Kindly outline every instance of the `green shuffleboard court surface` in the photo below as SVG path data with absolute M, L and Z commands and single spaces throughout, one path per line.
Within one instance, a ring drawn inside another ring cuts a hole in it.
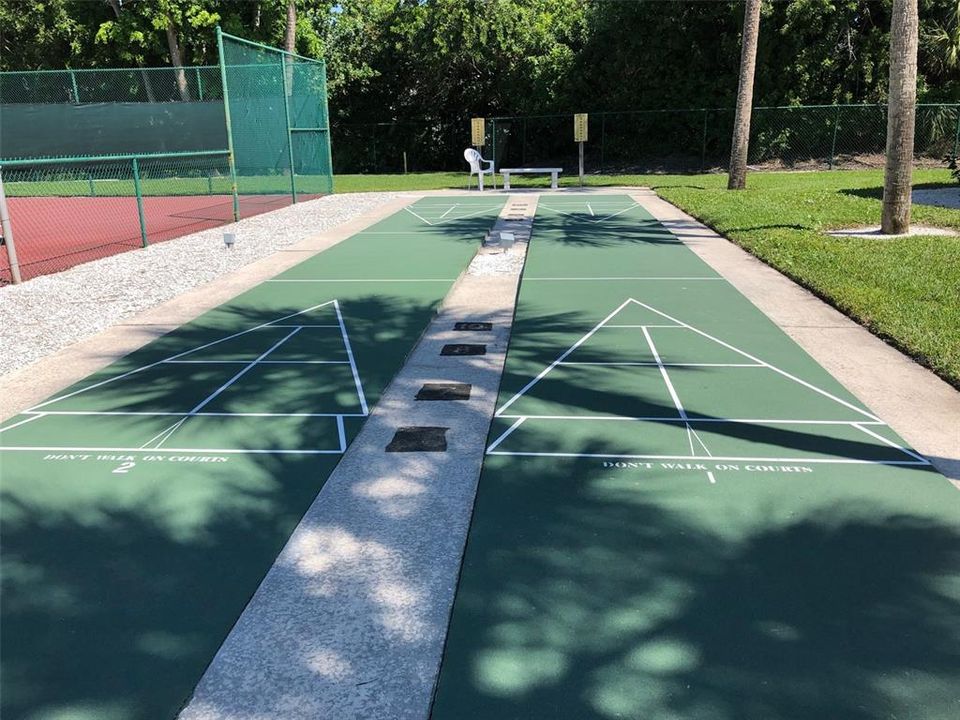
M 507 719 L 782 720 L 960 717 L 960 492 L 751 304 L 628 196 L 544 196 L 539 203 L 495 420 L 492 427 L 433 711 L 434 720 Z
M 3 424 L 0 430 L 0 472 L 2 476 L 2 717 L 6 720 L 156 720 L 175 716 L 290 534 L 473 254 L 503 205 L 503 198 L 426 198 L 189 323 Z

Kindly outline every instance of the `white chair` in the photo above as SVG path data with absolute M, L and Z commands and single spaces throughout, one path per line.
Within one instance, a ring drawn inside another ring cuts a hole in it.
M 470 176 L 468 179 L 468 190 L 474 174 L 478 175 L 478 186 L 481 193 L 484 189 L 484 175 L 488 174 L 492 176 L 494 189 L 496 189 L 496 178 L 494 170 L 494 160 L 484 160 L 479 152 L 473 148 L 468 148 L 464 150 L 464 158 L 470 166 Z M 486 168 L 482 167 L 481 163 L 487 164 Z

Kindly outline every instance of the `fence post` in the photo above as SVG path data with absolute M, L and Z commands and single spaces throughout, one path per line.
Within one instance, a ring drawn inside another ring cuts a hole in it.
M 835 107 L 835 114 L 834 118 L 832 140 L 829 162 L 829 169 L 833 171 L 835 162 L 835 154 L 837 134 L 840 117 L 840 106 L 838 103 Z
M 599 170 L 600 174 L 604 174 L 605 160 L 605 133 L 606 117 L 607 113 L 600 113 L 601 117 L 601 131 L 600 154 L 600 166 Z
M 89 191 L 91 197 L 96 197 L 96 192 L 94 180 L 91 172 L 87 170 L 87 176 Z
M 707 139 L 708 127 L 708 121 L 709 109 L 704 108 L 703 115 L 702 137 L 701 148 L 701 160 L 700 167 L 701 173 L 705 171 L 705 163 Z
M 72 69 L 69 71 L 71 80 L 74 97 L 73 104 L 80 104 L 80 101 L 78 87 L 76 80 L 75 73 Z
M 526 166 L 527 150 L 527 118 L 524 117 L 522 127 L 522 144 L 521 161 L 522 165 Z
M 492 155 L 491 158 L 494 162 L 494 168 L 499 164 L 497 159 L 496 148 L 496 141 L 497 137 L 496 128 L 496 119 L 492 117 L 491 122 L 491 151 Z
M 132 167 L 135 192 L 141 233 L 142 247 L 147 247 L 148 243 L 141 185 L 138 158 L 132 158 Z
M 293 145 L 292 139 L 293 135 L 291 127 L 289 104 L 289 97 L 287 85 L 287 63 L 285 55 L 281 55 L 281 62 L 280 66 L 282 75 L 282 83 L 284 99 L 284 114 L 287 131 L 287 140 L 292 204 L 296 204 L 297 199 Z
M 0 168 L 0 228 L 6 246 L 11 269 L 11 279 L 14 284 L 18 284 L 22 282 L 18 260 L 16 252 L 13 232 L 8 210 L 7 202 L 2 177 L 2 168 Z
M 958 149 L 958 144 L 960 144 L 960 104 L 958 104 L 956 108 L 957 112 L 957 119 L 955 135 L 955 139 L 953 147 L 953 151 L 952 155 L 955 159 L 957 157 Z
M 222 31 L 218 24 L 216 31 L 218 50 L 218 57 L 220 69 L 228 148 L 228 161 L 232 185 L 233 211 L 234 221 L 238 221 L 240 216 L 236 169 L 229 100 L 228 88 Z
M 203 102 L 203 86 L 202 79 L 199 66 L 195 71 L 197 84 L 198 96 L 198 100 Z

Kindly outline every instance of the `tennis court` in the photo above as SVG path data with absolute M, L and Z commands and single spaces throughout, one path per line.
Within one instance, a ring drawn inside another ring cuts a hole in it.
M 955 715 L 958 660 L 956 626 L 959 495 L 954 487 L 752 305 L 629 196 L 542 196 L 522 284 L 503 384 L 491 432 L 433 711 L 435 720 L 502 717 L 543 718 L 941 718 Z
M 0 427 L 0 460 L 3 466 L 2 540 L 4 549 L 3 657 L 4 665 L 3 717 L 152 718 L 175 716 L 293 529 L 356 434 L 502 207 L 503 199 L 449 197 L 422 200 L 185 325 L 10 420 Z
M 143 247 L 136 197 L 39 196 L 35 197 L 13 197 L 8 200 L 11 217 L 16 227 L 17 253 L 23 279 L 65 270 L 78 264 Z M 197 195 L 147 196 L 143 198 L 143 209 L 148 243 L 160 242 L 234 222 L 232 195 Z M 244 218 L 288 206 L 291 202 L 289 194 L 243 195 L 239 197 L 240 216 Z M 0 283 L 11 282 L 10 265 L 6 246 L 0 246 Z M 311 200 L 321 195 L 299 195 L 299 200 Z

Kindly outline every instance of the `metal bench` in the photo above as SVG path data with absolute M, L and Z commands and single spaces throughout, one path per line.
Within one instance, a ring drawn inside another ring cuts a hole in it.
M 510 190 L 510 174 L 545 174 L 549 173 L 551 176 L 551 189 L 558 189 L 558 175 L 562 172 L 562 168 L 542 168 L 527 167 L 523 168 L 501 168 L 499 172 L 503 175 L 503 190 Z

